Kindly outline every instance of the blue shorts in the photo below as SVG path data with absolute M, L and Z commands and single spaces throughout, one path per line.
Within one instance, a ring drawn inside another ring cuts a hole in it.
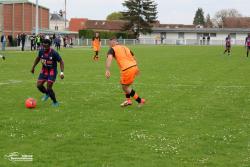
M 55 82 L 56 80 L 57 74 L 57 70 L 52 68 L 53 69 L 49 69 L 43 68 L 42 69 L 38 78 L 38 81 L 45 82 Z

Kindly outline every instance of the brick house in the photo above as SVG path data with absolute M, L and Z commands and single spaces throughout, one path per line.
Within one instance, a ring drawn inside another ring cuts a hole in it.
M 70 22 L 69 23 L 69 31 L 78 32 L 79 30 L 86 29 L 86 21 L 89 19 L 85 18 L 71 18 Z
M 0 28 L 2 32 L 6 35 L 10 35 L 15 36 L 20 33 L 32 34 L 32 29 L 35 28 L 36 10 L 36 4 L 32 3 L 27 0 L 0 0 Z M 49 29 L 49 9 L 45 7 L 39 6 L 39 28 L 42 29 Z
M 116 21 L 98 20 L 90 20 L 82 18 L 83 19 L 72 18 L 70 21 L 69 26 L 69 30 L 72 31 L 77 31 L 86 29 L 90 29 L 94 31 L 99 31 L 106 32 L 110 31 L 115 32 L 121 32 L 124 25 L 125 25 L 126 21 Z
M 224 19 L 223 22 L 223 28 L 250 28 L 250 17 L 228 17 Z

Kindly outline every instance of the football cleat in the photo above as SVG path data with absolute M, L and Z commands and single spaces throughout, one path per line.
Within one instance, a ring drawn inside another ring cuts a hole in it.
M 121 107 L 126 107 L 130 105 L 132 105 L 132 101 L 131 100 L 127 100 L 120 104 Z
M 58 107 L 59 105 L 59 103 L 58 102 L 54 103 L 53 101 L 52 106 L 54 107 Z
M 49 97 L 48 93 L 47 95 L 46 93 L 42 98 L 41 100 L 43 101 L 47 101 Z
M 141 101 L 138 105 L 138 107 L 141 107 L 145 104 L 146 100 L 145 99 L 141 99 Z

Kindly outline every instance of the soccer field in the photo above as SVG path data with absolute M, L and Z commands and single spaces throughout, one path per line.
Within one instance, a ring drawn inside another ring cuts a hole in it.
M 61 80 L 58 76 L 54 89 L 60 106 L 56 108 L 51 107 L 51 101 L 41 102 L 41 94 L 36 87 L 36 82 L 41 66 L 37 65 L 35 76 L 30 73 L 33 62 L 36 56 L 36 52 L 6 51 L 6 61 L 0 60 L 0 167 L 128 167 L 199 167 L 204 166 L 215 167 L 234 167 L 238 166 L 249 167 L 250 161 L 250 60 L 246 58 L 244 47 L 233 47 L 231 56 L 223 55 L 223 47 L 203 46 L 131 46 L 138 60 L 141 73 L 137 78 L 133 88 L 148 101 L 142 108 L 138 108 L 136 103 L 126 108 L 121 108 L 120 104 L 125 98 L 119 84 L 119 73 L 117 65 L 113 62 L 111 70 L 111 77 L 108 81 L 105 77 L 105 56 L 108 48 L 103 48 L 101 52 L 101 58 L 99 62 L 92 62 L 93 51 L 89 48 L 71 49 L 64 49 L 60 53 L 65 63 L 65 79 Z M 16 151 L 20 155 L 33 155 L 33 162 L 11 162 L 7 156 Z M 24 103 L 29 96 L 38 100 L 36 109 L 26 109 Z

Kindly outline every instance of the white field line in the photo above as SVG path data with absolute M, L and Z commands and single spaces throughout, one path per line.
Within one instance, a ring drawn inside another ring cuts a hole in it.
M 0 82 L 0 85 L 4 85 L 17 84 L 24 82 L 20 80 L 9 80 L 6 82 Z
M 250 85 L 204 85 L 204 86 L 200 84 L 170 84 L 152 83 L 148 84 L 140 83 L 135 83 L 135 85 L 151 86 L 161 86 L 162 88 L 167 87 L 190 87 L 194 88 L 201 87 L 207 87 L 224 88 L 246 88 L 250 87 Z M 74 82 L 66 81 L 57 81 L 56 84 L 69 85 L 79 85 L 84 84 L 93 85 L 115 85 L 119 86 L 119 82 L 115 83 L 105 83 L 97 82 L 79 81 Z M 34 83 L 35 85 L 36 81 L 31 81 L 13 80 L 9 80 L 5 82 L 0 82 L 0 85 L 4 85 L 19 84 L 30 83 L 30 84 Z

